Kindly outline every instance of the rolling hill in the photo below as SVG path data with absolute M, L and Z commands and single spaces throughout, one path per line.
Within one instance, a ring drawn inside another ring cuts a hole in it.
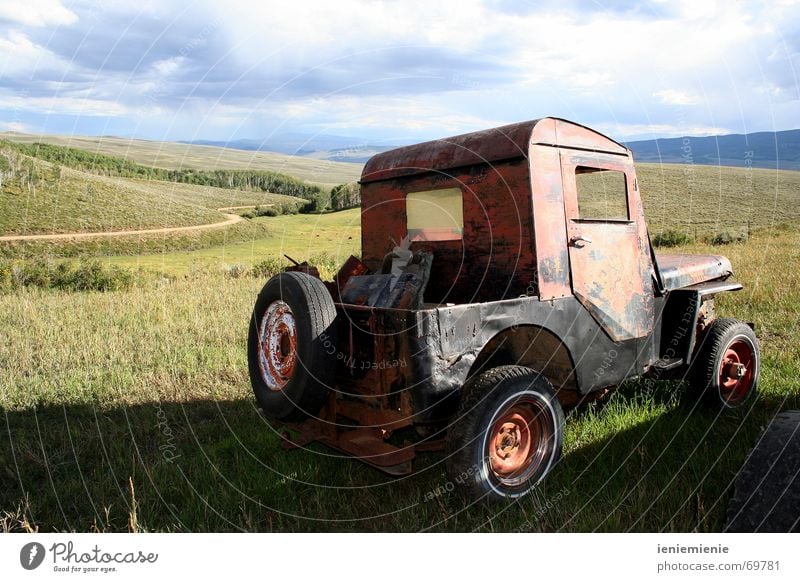
M 270 152 L 248 151 L 210 146 L 171 142 L 164 142 L 114 137 L 98 137 L 35 135 L 13 132 L 0 133 L 0 139 L 23 143 L 38 142 L 81 149 L 91 152 L 123 158 L 143 165 L 169 169 L 193 169 L 206 170 L 227 169 L 272 171 L 290 175 L 308 182 L 328 187 L 357 180 L 360 175 L 361 165 L 349 163 L 313 159 Z
M 200 225 L 218 222 L 225 217 L 215 209 L 223 207 L 279 203 L 296 203 L 304 201 L 293 197 L 184 184 L 93 175 L 0 149 L 0 168 L 3 172 L 2 191 L 0 198 L 0 234 L 66 233 Z

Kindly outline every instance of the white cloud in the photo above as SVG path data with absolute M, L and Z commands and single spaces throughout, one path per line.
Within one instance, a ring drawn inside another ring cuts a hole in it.
M 0 122 L 0 130 L 5 131 L 24 133 L 30 132 L 29 128 L 26 124 L 15 121 L 10 122 Z
M 666 90 L 656 91 L 653 95 L 659 98 L 661 103 L 672 105 L 682 105 L 684 106 L 695 105 L 700 102 L 699 98 L 684 91 L 672 89 L 668 89 Z
M 78 17 L 74 12 L 63 6 L 60 0 L 0 0 L 0 19 L 9 21 L 27 26 L 40 27 L 48 26 L 71 25 L 78 21 Z
M 38 113 L 65 115 L 105 116 L 120 116 L 130 112 L 130 109 L 121 103 L 111 100 L 58 96 L 36 97 L 12 94 L 6 91 L 0 93 L 0 109 L 7 109 L 17 111 L 29 111 Z
M 45 47 L 35 43 L 22 31 L 11 29 L 4 36 L 0 34 L 0 86 L 2 86 L 2 79 L 17 76 L 28 78 L 35 77 L 36 72 L 47 68 L 63 70 L 68 70 L 70 64 L 53 53 Z
M 656 124 L 607 124 L 601 123 L 596 126 L 597 130 L 620 139 L 629 140 L 633 138 L 647 139 L 654 136 L 673 137 L 721 135 L 733 132 L 730 128 L 713 126 L 695 125 L 688 126 L 682 125 Z
M 153 72 L 160 77 L 166 77 L 171 75 L 175 72 L 180 69 L 187 59 L 182 56 L 173 57 L 159 60 L 152 65 Z

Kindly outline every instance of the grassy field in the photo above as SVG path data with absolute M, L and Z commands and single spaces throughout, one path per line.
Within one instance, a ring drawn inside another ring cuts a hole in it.
M 736 234 L 786 224 L 797 224 L 800 220 L 800 172 L 741 168 L 683 165 L 677 164 L 636 164 L 639 185 L 651 236 L 669 228 L 681 231 L 699 239 L 705 236 L 725 232 Z
M 8 530 L 191 531 L 419 531 L 719 531 L 734 476 L 759 432 L 777 410 L 800 407 L 800 272 L 787 266 L 800 264 L 800 229 L 770 226 L 800 219 L 800 173 L 641 165 L 638 173 L 652 234 L 675 228 L 698 239 L 679 252 L 726 254 L 746 290 L 718 298 L 718 313 L 754 322 L 763 348 L 762 396 L 747 408 L 719 416 L 696 406 L 681 384 L 638 381 L 624 385 L 604 407 L 592 406 L 573 412 L 568 421 L 564 458 L 546 482 L 532 495 L 509 507 L 468 505 L 449 491 L 441 453 L 424 454 L 418 461 L 418 473 L 396 480 L 318 445 L 286 453 L 274 431 L 258 416 L 247 377 L 245 343 L 248 316 L 264 278 L 225 276 L 220 266 L 257 263 L 287 253 L 300 260 L 326 253 L 326 263 L 337 264 L 360 248 L 359 210 L 247 220 L 193 242 L 174 235 L 90 246 L 25 246 L 26 256 L 109 255 L 104 261 L 145 271 L 131 290 L 102 293 L 73 293 L 27 288 L 0 296 L 0 405 L 6 438 L 0 439 L 0 528 Z M 204 209 L 245 204 L 229 191 L 194 190 L 174 189 L 175 204 L 193 203 Z M 749 241 L 715 248 L 699 241 L 712 233 L 747 231 L 753 231 Z M 132 189 L 153 187 L 128 181 Z
M 783 266 L 800 262 L 800 232 L 783 230 L 725 248 L 746 291 L 718 298 L 718 312 L 754 322 L 763 347 L 762 397 L 749 408 L 718 416 L 696 407 L 677 384 L 636 382 L 622 387 L 605 407 L 579 410 L 569 419 L 564 459 L 538 491 L 514 506 L 489 509 L 466 504 L 450 492 L 430 498 L 429 492 L 446 490 L 442 453 L 424 454 L 413 477 L 394 480 L 320 446 L 284 453 L 274 432 L 257 414 L 248 383 L 244 354 L 247 319 L 262 280 L 201 273 L 169 283 L 150 283 L 126 292 L 74 294 L 28 290 L 0 297 L 0 324 L 6 332 L 0 341 L 0 400 L 6 437 L 0 441 L 0 505 L 5 529 L 73 530 L 248 531 L 388 530 L 577 531 L 715 531 L 721 528 L 732 479 L 759 431 L 778 409 L 800 407 L 800 328 L 800 272 Z M 690 252 L 712 252 L 720 249 L 694 245 Z
M 252 265 L 267 259 L 278 259 L 287 254 L 300 261 L 323 252 L 334 257 L 336 263 L 342 264 L 350 254 L 360 255 L 360 212 L 357 208 L 333 213 L 317 215 L 287 215 L 270 218 L 259 218 L 249 221 L 253 226 L 263 228 L 266 236 L 255 236 L 251 239 L 192 251 L 180 251 L 155 254 L 137 254 L 108 257 L 110 263 L 121 266 L 153 270 L 174 275 L 183 275 L 192 271 L 206 269 L 217 270 L 227 265 L 239 264 Z
M 241 206 L 299 204 L 305 201 L 291 196 L 167 182 L 99 176 L 73 170 L 24 156 L 8 150 L 0 150 L 2 189 L 0 193 L 0 235 L 23 235 L 120 231 L 192 226 L 219 223 L 227 217 L 216 209 Z M 132 235 L 124 237 L 50 241 L 0 241 L 0 257 L 35 257 L 92 256 L 126 253 L 161 253 L 178 249 L 193 249 L 268 236 L 266 225 L 249 223 L 232 224 L 224 229 L 163 234 Z
M 207 146 L 110 137 L 97 137 L 34 135 L 11 132 L 0 133 L 0 138 L 25 143 L 40 142 L 83 149 L 92 152 L 121 157 L 145 165 L 169 169 L 253 169 L 279 172 L 328 187 L 358 180 L 362 165 L 313 159 L 270 152 L 258 152 Z
M 299 198 L 283 195 L 160 181 L 100 176 L 74 170 L 18 154 L 9 150 L 0 150 L 0 164 L 5 165 L 0 202 L 0 234 L 67 233 L 199 225 L 212 223 L 223 218 L 217 208 L 253 205 L 294 204 L 306 202 Z
M 800 172 L 736 169 L 727 167 L 721 174 L 719 168 L 695 167 L 690 171 L 679 165 L 637 164 L 637 172 L 650 231 L 653 236 L 666 230 L 678 230 L 699 241 L 719 233 L 743 234 L 780 225 L 800 222 Z M 344 260 L 350 253 L 359 254 L 360 222 L 358 210 L 354 209 L 334 213 L 310 216 L 288 216 L 258 219 L 270 234 L 263 238 L 253 237 L 244 242 L 186 252 L 170 252 L 152 256 L 136 254 L 111 258 L 115 264 L 127 266 L 156 267 L 163 272 L 182 274 L 197 268 L 215 268 L 234 263 L 252 264 L 267 258 L 277 258 L 287 253 L 301 260 L 321 251 L 326 251 Z M 684 192 L 689 192 L 688 202 L 681 197 Z

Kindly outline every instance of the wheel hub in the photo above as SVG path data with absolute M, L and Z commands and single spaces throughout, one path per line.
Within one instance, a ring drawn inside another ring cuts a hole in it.
M 745 399 L 752 387 L 754 378 L 753 374 L 754 352 L 749 343 L 738 338 L 730 344 L 723 355 L 719 371 L 719 384 L 722 398 L 731 405 L 735 404 Z
M 498 480 L 507 485 L 515 485 L 525 481 L 538 469 L 547 456 L 547 439 L 553 435 L 553 431 L 548 429 L 540 403 L 519 402 L 500 414 L 490 429 L 487 445 L 487 453 L 490 470 Z
M 263 380 L 270 390 L 278 391 L 283 389 L 293 375 L 297 360 L 297 331 L 294 316 L 288 304 L 281 300 L 276 300 L 269 305 L 262 318 L 259 330 L 259 365 Z

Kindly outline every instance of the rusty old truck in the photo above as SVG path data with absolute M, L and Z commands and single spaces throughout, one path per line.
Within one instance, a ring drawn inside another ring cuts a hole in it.
M 389 150 L 370 158 L 361 175 L 361 258 L 350 257 L 331 281 L 322 281 L 315 265 L 295 264 L 268 280 L 257 298 L 249 327 L 248 350 L 249 373 L 258 405 L 291 449 L 317 441 L 393 475 L 409 474 L 418 453 L 439 449 L 451 480 L 470 498 L 507 501 L 526 494 L 557 465 L 561 452 L 566 411 L 635 377 L 685 378 L 700 400 L 722 409 L 740 406 L 756 393 L 760 363 L 758 342 L 750 325 L 714 314 L 714 295 L 741 289 L 725 257 L 656 253 L 650 241 L 631 150 L 594 130 L 563 119 L 545 118 Z

